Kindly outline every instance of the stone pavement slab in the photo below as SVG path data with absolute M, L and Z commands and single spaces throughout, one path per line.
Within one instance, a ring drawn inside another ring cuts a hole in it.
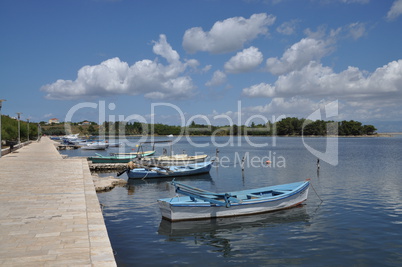
M 47 137 L 43 137 L 40 142 L 34 142 L 14 152 L 0 158 L 0 266 L 116 266 L 115 260 L 99 203 L 86 159 L 63 159 L 54 146 L 54 142 Z

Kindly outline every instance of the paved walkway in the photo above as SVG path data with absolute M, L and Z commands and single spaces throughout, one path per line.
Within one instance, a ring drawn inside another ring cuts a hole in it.
M 39 142 L 34 142 L 12 153 L 0 158 L 0 266 L 116 266 L 113 253 L 88 165 L 86 159 L 63 159 L 54 146 L 53 141 L 45 137 Z

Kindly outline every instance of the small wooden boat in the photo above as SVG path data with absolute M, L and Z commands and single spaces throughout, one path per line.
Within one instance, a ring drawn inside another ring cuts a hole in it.
M 176 187 L 176 193 L 182 194 L 187 196 L 178 196 L 171 198 L 158 199 L 158 202 L 162 217 L 170 221 L 176 221 L 200 219 L 206 219 L 218 217 L 226 217 L 255 214 L 279 210 L 296 206 L 307 200 L 309 181 L 300 182 L 239 191 L 224 193 L 215 193 L 179 183 L 172 180 L 172 185 Z
M 141 161 L 150 163 L 151 164 L 167 166 L 177 166 L 191 164 L 204 162 L 206 160 L 207 156 L 208 155 L 198 155 L 190 156 L 186 154 L 177 154 L 175 155 L 167 156 L 167 155 L 155 157 L 145 157 L 141 159 Z
M 143 151 L 145 152 L 137 153 L 138 152 L 132 153 L 118 153 L 112 154 L 109 156 L 105 156 L 95 153 L 96 155 L 97 156 L 87 157 L 88 161 L 90 161 L 93 163 L 127 163 L 135 159 L 140 156 L 141 157 L 153 155 L 156 151 Z
M 105 141 L 105 144 L 106 142 L 109 146 L 110 147 L 119 147 L 123 144 L 122 143 L 118 142 L 113 142 Z
M 89 143 L 88 143 L 82 146 L 81 149 L 86 150 L 105 150 L 109 145 L 107 143 L 103 142 L 91 142 Z
M 129 170 L 127 170 L 127 174 L 128 178 L 133 179 L 156 178 L 174 177 L 195 175 L 198 174 L 207 173 L 211 170 L 212 162 L 201 162 L 203 163 L 198 163 L 179 166 L 168 166 L 162 167 L 164 166 L 143 166 L 143 168 L 136 168 Z
M 161 141 L 145 142 L 139 143 L 138 148 L 138 152 L 143 150 L 143 146 L 147 144 L 152 144 L 152 150 L 155 150 L 155 145 L 161 145 L 166 144 L 170 146 L 170 153 L 168 153 L 168 150 L 164 148 L 163 151 L 162 156 L 154 157 L 145 157 L 141 158 L 141 162 L 139 164 L 155 165 L 160 166 L 178 166 L 203 162 L 207 159 L 207 155 L 203 154 L 199 155 L 190 156 L 186 154 L 173 154 L 173 144 L 171 140 Z

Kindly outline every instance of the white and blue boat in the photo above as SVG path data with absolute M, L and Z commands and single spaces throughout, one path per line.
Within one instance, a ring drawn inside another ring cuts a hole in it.
M 96 141 L 94 142 L 87 142 L 84 144 L 82 144 L 81 149 L 86 150 L 104 150 L 108 148 L 109 146 L 109 144 L 102 141 Z
M 290 208 L 299 205 L 307 200 L 309 185 L 309 180 L 305 181 L 252 189 L 223 193 L 214 193 L 177 182 L 173 180 L 171 184 L 176 187 L 176 193 L 181 194 L 186 196 L 177 196 L 170 198 L 159 199 L 158 202 L 162 217 L 170 221 L 177 221 L 214 218 L 256 214 Z
M 127 174 L 128 178 L 133 179 L 157 178 L 174 177 L 195 175 L 209 172 L 212 166 L 212 162 L 210 161 L 208 162 L 203 162 L 178 166 L 144 166 L 140 168 L 136 168 L 129 170 L 127 170 Z

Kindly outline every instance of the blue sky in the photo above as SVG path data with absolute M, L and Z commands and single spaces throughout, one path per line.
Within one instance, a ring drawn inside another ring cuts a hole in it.
M 52 117 L 64 121 L 90 121 L 119 120 L 185 125 L 194 120 L 199 123 L 210 123 L 214 125 L 263 123 L 267 120 L 274 121 L 286 116 L 332 120 L 355 120 L 377 125 L 380 131 L 402 131 L 402 0 L 204 0 L 173 1 L 85 0 L 34 1 L 0 0 L 0 99 L 6 99 L 1 113 L 15 116 L 15 112 L 22 112 L 22 118 L 34 121 L 46 121 Z M 336 112 L 329 112 L 327 107 L 333 107 L 336 103 Z

